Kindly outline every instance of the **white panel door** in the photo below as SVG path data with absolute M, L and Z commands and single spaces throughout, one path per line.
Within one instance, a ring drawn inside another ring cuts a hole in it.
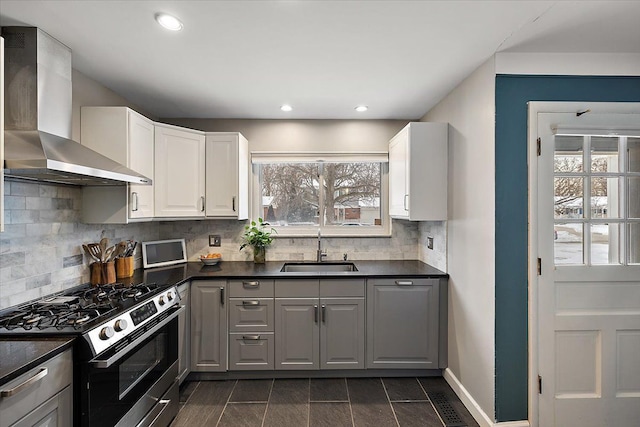
M 540 427 L 571 427 L 640 426 L 640 138 L 613 136 L 591 129 L 574 113 L 537 113 L 537 120 L 541 152 L 537 159 L 538 251 L 541 261 L 538 282 L 538 367 L 542 382 L 538 414 Z M 581 130 L 555 132 L 551 129 L 563 124 L 574 125 Z M 637 125 L 640 121 L 640 115 L 630 115 Z M 599 118 L 589 117 L 595 123 Z
M 153 180 L 154 180 L 154 125 L 152 121 L 132 111 L 128 111 L 128 118 L 129 122 L 128 131 L 129 168 Z M 131 184 L 129 187 L 129 218 L 151 218 L 154 214 L 154 185 L 143 185 Z
M 170 127 L 156 126 L 155 135 L 155 217 L 203 217 L 205 208 L 205 138 L 203 133 L 189 130 Z

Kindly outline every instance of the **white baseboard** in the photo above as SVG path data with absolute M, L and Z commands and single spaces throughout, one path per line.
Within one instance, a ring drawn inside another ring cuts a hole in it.
M 469 411 L 478 424 L 482 427 L 530 427 L 528 420 L 495 423 L 482 409 L 475 400 L 448 367 L 444 372 L 444 378 L 456 394 L 461 400 L 464 405 Z

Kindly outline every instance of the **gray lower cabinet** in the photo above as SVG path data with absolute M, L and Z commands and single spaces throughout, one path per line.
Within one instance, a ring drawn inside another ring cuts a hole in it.
M 351 369 L 363 369 L 365 365 L 365 318 L 364 281 L 360 279 L 340 280 L 310 280 L 278 280 L 275 284 L 275 368 L 284 370 Z
M 438 279 L 402 278 L 404 279 L 368 279 L 367 284 L 367 368 L 439 369 L 439 308 L 440 304 Z
M 178 377 L 180 384 L 184 381 L 190 371 L 191 360 L 190 359 L 191 348 L 190 331 L 191 324 L 190 313 L 190 283 L 184 283 L 178 287 L 178 291 L 180 299 L 180 305 L 186 309 L 179 315 L 178 320 L 179 335 L 178 336 Z
M 73 425 L 73 402 L 72 383 L 73 373 L 72 350 L 67 350 L 2 386 L 3 395 L 0 399 L 0 427 L 45 427 L 64 427 Z
M 227 305 L 225 293 L 227 282 L 223 280 L 196 280 L 192 282 L 190 298 L 191 302 L 191 371 L 202 372 L 215 372 L 227 370 Z
M 274 284 L 273 280 L 235 280 L 229 282 L 229 370 L 274 370 Z

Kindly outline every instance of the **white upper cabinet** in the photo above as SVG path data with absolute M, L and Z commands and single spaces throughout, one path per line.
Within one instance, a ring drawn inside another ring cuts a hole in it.
M 86 146 L 103 155 L 112 159 L 149 178 L 154 180 L 154 122 L 126 107 L 81 107 L 81 144 Z M 110 187 L 83 187 L 83 222 L 88 223 L 126 223 L 130 221 L 151 220 L 154 215 L 154 185 L 147 185 L 128 184 L 124 186 Z
M 174 217 L 205 217 L 205 136 L 203 132 L 161 124 L 156 124 L 155 129 L 155 217 L 169 218 Z
M 389 146 L 389 213 L 392 218 L 416 221 L 435 220 L 447 220 L 447 177 L 448 155 L 448 123 L 411 122 L 391 139 Z
M 248 218 L 249 204 L 248 184 L 249 174 L 249 160 L 248 141 L 241 133 L 216 132 L 206 134 L 206 217 L 230 217 L 242 220 Z

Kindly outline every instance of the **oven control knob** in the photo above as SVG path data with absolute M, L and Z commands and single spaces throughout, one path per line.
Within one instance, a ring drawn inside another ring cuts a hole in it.
M 100 331 L 99 336 L 101 340 L 107 340 L 114 336 L 114 331 L 112 327 L 108 326 L 106 326 Z
M 165 305 L 166 302 L 164 296 L 160 296 L 158 300 L 159 305 L 161 306 Z
M 119 319 L 115 321 L 114 328 L 116 332 L 120 332 L 126 329 L 128 325 L 126 320 L 124 319 Z
M 167 297 L 168 301 L 172 301 L 174 299 L 174 295 L 173 292 L 169 291 L 167 294 Z

